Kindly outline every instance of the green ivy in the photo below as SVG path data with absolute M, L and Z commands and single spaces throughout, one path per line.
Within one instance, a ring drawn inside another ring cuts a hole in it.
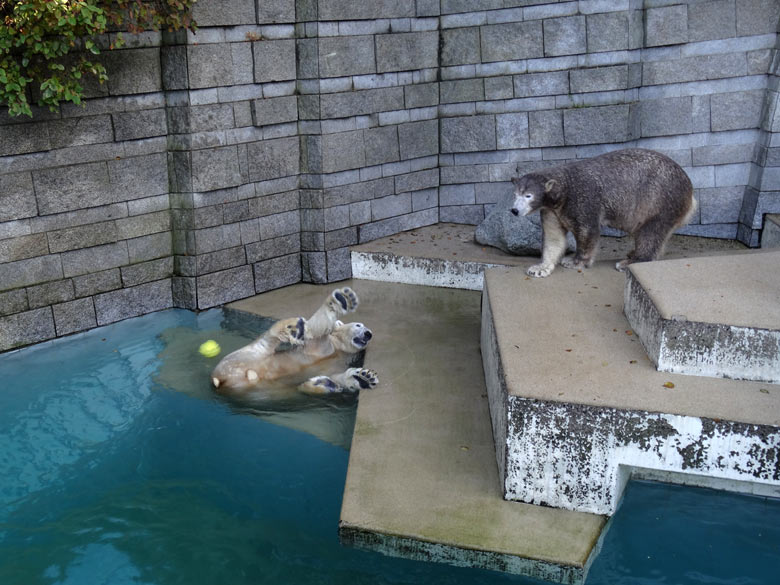
M 101 34 L 104 40 L 110 31 L 125 31 L 135 34 L 147 30 L 163 30 L 196 29 L 192 16 L 192 6 L 196 0 L 0 0 L 0 105 L 6 105 L 11 116 L 32 115 L 30 100 L 34 95 L 38 105 L 47 106 L 55 112 L 61 102 L 81 103 L 84 89 L 82 83 L 86 76 L 94 76 L 102 85 L 107 79 L 107 73 L 103 64 L 95 57 L 101 54 Z M 124 44 L 121 32 L 109 49 L 118 48 Z

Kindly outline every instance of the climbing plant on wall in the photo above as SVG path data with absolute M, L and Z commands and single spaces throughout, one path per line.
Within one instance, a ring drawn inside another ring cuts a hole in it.
M 163 30 L 196 29 L 192 16 L 192 6 L 196 0 L 0 0 L 0 105 L 7 106 L 10 116 L 32 115 L 31 101 L 55 111 L 61 102 L 82 103 L 85 79 L 91 75 L 103 84 L 107 79 L 106 67 L 100 61 L 101 50 L 121 47 L 124 41 L 121 33 L 109 35 L 113 30 L 137 33 L 147 30 Z

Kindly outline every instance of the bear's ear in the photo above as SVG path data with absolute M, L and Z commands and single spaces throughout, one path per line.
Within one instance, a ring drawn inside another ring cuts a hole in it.
M 516 187 L 519 186 L 521 179 L 518 177 L 512 177 L 511 180 L 512 184 Z
M 558 184 L 556 180 L 554 179 L 550 179 L 546 181 L 544 185 L 544 189 L 545 193 L 550 193 L 554 189 L 556 188 Z

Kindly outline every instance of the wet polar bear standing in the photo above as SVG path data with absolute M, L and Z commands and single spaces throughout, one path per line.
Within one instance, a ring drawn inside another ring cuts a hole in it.
M 378 380 L 375 372 L 362 368 L 342 368 L 357 354 L 365 349 L 372 336 L 371 331 L 361 323 L 343 323 L 337 318 L 355 310 L 359 302 L 356 293 L 347 286 L 333 291 L 317 311 L 307 320 L 299 317 L 277 321 L 261 338 L 223 357 L 211 374 L 211 383 L 217 392 L 230 397 L 274 400 L 288 398 L 297 392 L 312 395 L 352 392 L 377 386 Z
M 659 257 L 668 238 L 675 230 L 686 224 L 696 208 L 691 181 L 681 167 L 671 159 L 655 151 L 642 149 L 625 149 L 527 174 L 512 180 L 516 192 L 510 213 L 524 216 L 540 208 L 543 232 L 542 261 L 526 270 L 533 277 L 547 277 L 559 261 L 566 268 L 589 268 L 594 260 L 602 226 L 609 226 L 629 233 L 634 238 L 635 248 L 625 259 L 617 263 L 616 268 L 621 271 L 630 263 L 654 260 Z M 562 259 L 566 249 L 566 234 L 571 231 L 576 241 L 576 254 Z

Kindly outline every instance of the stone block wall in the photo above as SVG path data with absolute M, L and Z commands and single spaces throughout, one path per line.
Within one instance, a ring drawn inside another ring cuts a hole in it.
M 351 277 L 349 246 L 439 221 L 477 224 L 510 189 L 509 177 L 542 167 L 627 146 L 651 147 L 673 156 L 691 175 L 701 207 L 686 233 L 731 238 L 756 246 L 765 213 L 780 212 L 780 158 L 777 141 L 778 62 L 775 49 L 780 0 L 483 0 L 475 3 L 462 0 L 199 0 L 194 6 L 199 32 L 129 36 L 125 49 L 103 53 L 111 78 L 106 86 L 89 85 L 84 107 L 65 105 L 58 112 L 38 111 L 33 119 L 11 119 L 0 111 L 0 351 L 172 306 L 202 309 L 296 282 L 331 282 Z

